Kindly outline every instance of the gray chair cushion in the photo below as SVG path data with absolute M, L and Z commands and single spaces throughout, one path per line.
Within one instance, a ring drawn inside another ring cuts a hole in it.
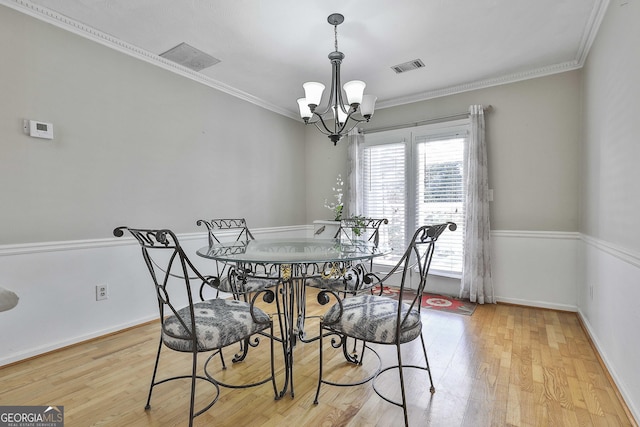
M 194 303 L 194 312 L 196 319 L 196 332 L 199 351 L 207 351 L 224 347 L 237 342 L 269 327 L 269 323 L 259 324 L 254 322 L 250 310 L 250 305 L 244 301 L 220 299 L 207 300 L 209 301 Z M 190 335 L 174 314 L 165 318 L 162 334 L 163 341 L 170 349 L 188 352 L 192 351 L 192 343 Z M 185 307 L 177 312 L 187 326 L 191 324 L 189 308 Z M 254 313 L 257 319 L 262 322 L 269 322 L 269 316 L 262 310 L 254 307 Z
M 268 288 L 276 285 L 277 279 L 252 278 L 248 278 L 246 283 L 242 283 L 242 282 L 238 280 L 236 285 L 239 292 L 254 292 Z M 223 277 L 221 281 L 218 289 L 223 292 L 233 293 L 231 287 L 230 282 L 228 277 Z
M 342 300 L 343 310 L 342 318 L 338 319 L 340 312 L 339 303 L 334 304 L 327 312 L 324 317 L 326 327 L 342 334 L 369 342 L 384 344 L 392 344 L 396 342 L 396 321 L 399 301 L 385 297 L 372 295 L 361 295 Z M 399 342 L 403 343 L 411 341 L 420 335 L 422 326 L 419 312 L 414 308 L 409 314 L 401 329 Z M 401 302 L 403 316 L 408 312 L 410 305 Z M 337 320 L 337 324 L 330 324 Z

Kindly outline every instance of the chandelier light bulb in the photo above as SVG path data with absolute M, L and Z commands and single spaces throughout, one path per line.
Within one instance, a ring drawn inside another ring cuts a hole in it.
M 311 110 L 315 109 L 316 106 L 320 104 L 323 92 L 325 88 L 324 84 L 317 82 L 305 82 L 303 86 L 305 93 L 305 97 Z
M 341 124 L 345 123 L 348 113 L 344 113 L 349 111 L 349 105 L 343 105 L 343 108 L 340 108 L 340 106 L 334 106 L 334 116 L 335 118 L 335 113 L 336 109 L 337 111 L 338 122 Z
M 361 114 L 368 119 L 373 115 L 375 107 L 375 103 L 377 99 L 377 97 L 373 95 L 364 95 L 360 107 Z
M 311 118 L 312 117 L 312 113 L 308 105 L 306 98 L 300 98 L 296 101 L 298 102 L 299 110 L 301 118 L 307 120 Z
M 346 94 L 347 100 L 350 105 L 358 104 L 362 104 L 363 95 L 366 85 L 363 81 L 357 80 L 346 82 L 343 87 Z

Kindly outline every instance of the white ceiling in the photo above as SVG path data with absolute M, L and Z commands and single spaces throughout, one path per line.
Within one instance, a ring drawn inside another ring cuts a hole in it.
M 342 13 L 346 20 L 338 28 L 339 50 L 346 54 L 342 66 L 342 82 L 357 78 L 368 83 L 365 92 L 378 96 L 378 108 L 386 107 L 458 92 L 570 70 L 581 67 L 609 0 L 324 0 L 320 1 L 272 0 L 0 0 L 4 4 L 228 92 L 285 115 L 298 118 L 296 99 L 303 96 L 302 83 L 311 80 L 330 84 L 330 63 L 326 56 L 334 49 L 333 26 L 327 23 L 327 16 L 334 12 Z M 175 66 L 156 56 L 184 41 L 222 61 L 198 73 Z M 421 58 L 427 67 L 397 75 L 390 66 Z

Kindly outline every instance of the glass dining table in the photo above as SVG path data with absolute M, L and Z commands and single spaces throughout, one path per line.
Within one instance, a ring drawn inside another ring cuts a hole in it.
M 306 290 L 306 282 L 311 278 L 334 279 L 344 278 L 348 271 L 349 280 L 360 280 L 351 276 L 359 270 L 354 267 L 386 253 L 369 241 L 308 238 L 270 238 L 214 244 L 196 250 L 199 256 L 234 266 L 241 275 L 240 279 L 248 277 L 274 280 L 274 286 L 278 288 L 275 292 L 281 329 L 285 363 L 285 382 L 279 397 L 284 396 L 288 389 L 294 397 L 293 376 L 293 350 L 298 339 L 303 339 L 304 333 Z

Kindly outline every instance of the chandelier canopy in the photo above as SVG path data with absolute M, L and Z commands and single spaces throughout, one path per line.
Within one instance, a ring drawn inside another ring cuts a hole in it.
M 332 65 L 332 79 L 328 104 L 322 108 L 318 108 L 326 85 L 318 82 L 307 82 L 303 84 L 306 97 L 297 100 L 301 117 L 306 124 L 314 124 L 318 130 L 327 135 L 334 145 L 360 122 L 368 122 L 374 112 L 376 97 L 372 95 L 364 95 L 364 89 L 366 85 L 363 81 L 355 80 L 347 82 L 341 89 L 340 66 L 345 56 L 342 52 L 338 51 L 337 28 L 344 20 L 344 16 L 338 13 L 333 13 L 327 19 L 328 23 L 334 26 L 335 51 L 329 53 L 328 57 Z M 343 96 L 342 88 L 346 96 Z

